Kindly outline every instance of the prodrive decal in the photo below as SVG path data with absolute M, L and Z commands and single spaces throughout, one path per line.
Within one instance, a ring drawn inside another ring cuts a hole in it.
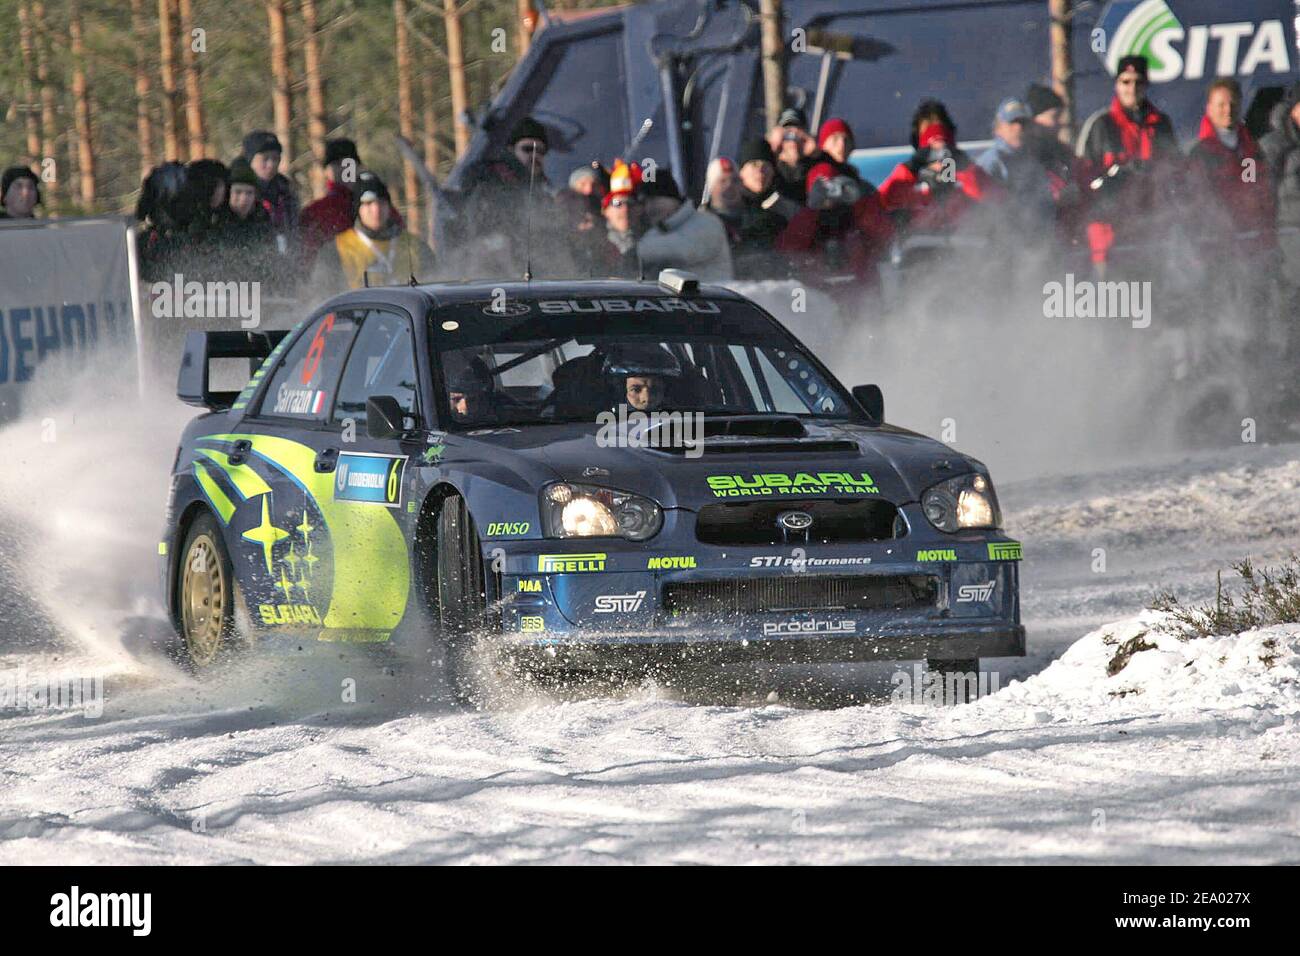
M 853 619 L 813 619 L 802 620 L 796 619 L 777 622 L 764 622 L 763 631 L 764 636 L 817 635 L 856 634 L 857 624 Z
M 879 490 L 868 473 L 831 472 L 801 473 L 769 473 L 745 475 L 737 474 L 708 476 L 707 481 L 716 498 L 785 495 L 856 494 L 878 494 Z

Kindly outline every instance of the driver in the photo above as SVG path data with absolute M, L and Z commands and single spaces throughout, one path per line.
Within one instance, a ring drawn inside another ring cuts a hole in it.
M 494 406 L 492 399 L 493 384 L 491 374 L 479 357 L 468 358 L 456 353 L 448 353 L 444 360 L 449 405 L 453 418 L 460 422 L 478 421 L 490 416 Z
M 611 385 L 615 393 L 621 396 L 619 400 L 635 411 L 650 412 L 661 410 L 665 404 L 668 379 L 678 379 L 682 374 L 682 367 L 676 356 L 658 344 L 620 344 L 609 349 L 603 364 L 604 371 L 612 380 Z
M 625 393 L 627 405 L 638 411 L 649 412 L 658 410 L 663 406 L 664 390 L 663 380 L 659 376 L 647 375 L 628 375 L 625 380 Z

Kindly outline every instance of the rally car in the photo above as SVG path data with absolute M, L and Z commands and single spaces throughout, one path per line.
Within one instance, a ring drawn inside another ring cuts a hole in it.
M 775 319 L 742 295 L 669 270 L 657 282 L 601 281 L 443 284 L 357 290 L 332 299 L 289 332 L 191 332 L 177 383 L 182 400 L 209 409 L 186 427 L 176 456 L 161 554 L 166 595 L 184 659 L 203 669 L 248 643 L 247 633 L 335 641 L 438 642 L 455 672 L 471 650 L 489 645 L 527 667 L 632 669 L 692 661 L 925 659 L 939 669 L 973 669 L 979 657 L 1024 654 L 1018 595 L 1019 543 L 1003 535 L 997 498 L 985 465 L 927 437 L 884 423 L 881 390 L 868 384 L 849 391 Z M 214 391 L 209 367 L 231 358 L 264 359 L 241 391 Z

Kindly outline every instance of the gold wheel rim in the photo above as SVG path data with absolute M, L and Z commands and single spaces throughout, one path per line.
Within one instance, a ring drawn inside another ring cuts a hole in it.
M 201 534 L 193 542 L 185 558 L 181 603 L 184 636 L 191 661 L 200 666 L 211 664 L 220 649 L 226 616 L 227 586 L 215 544 L 207 534 Z

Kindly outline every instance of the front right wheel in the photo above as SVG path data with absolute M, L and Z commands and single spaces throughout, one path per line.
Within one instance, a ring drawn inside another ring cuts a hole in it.
M 489 626 L 482 549 L 473 520 L 462 496 L 452 496 L 443 501 L 438 514 L 436 535 L 437 611 L 444 642 L 444 660 L 448 683 L 458 701 L 477 705 L 482 703 L 496 667 L 485 636 Z

